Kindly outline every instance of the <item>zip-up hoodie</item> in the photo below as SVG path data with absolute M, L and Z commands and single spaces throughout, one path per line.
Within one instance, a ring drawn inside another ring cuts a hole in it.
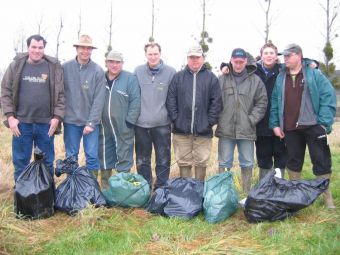
M 171 82 L 169 88 L 166 104 L 170 118 L 173 123 L 173 133 L 185 135 L 190 135 L 208 137 L 213 137 L 212 126 L 216 124 L 220 113 L 222 109 L 222 105 L 221 90 L 216 76 L 203 65 L 197 73 L 192 73 L 187 65 L 184 70 L 177 72 Z
M 100 123 L 101 116 L 104 104 L 105 94 L 106 80 L 104 72 L 102 68 L 91 60 L 87 64 L 83 65 L 79 64 L 75 59 L 73 59 L 63 64 L 64 75 L 66 104 L 64 122 L 70 124 L 81 126 L 88 126 L 93 127 Z

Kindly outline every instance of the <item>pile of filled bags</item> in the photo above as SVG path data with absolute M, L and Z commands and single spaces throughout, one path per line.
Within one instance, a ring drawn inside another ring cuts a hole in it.
M 91 204 L 97 207 L 101 206 L 137 207 L 143 208 L 151 213 L 168 217 L 176 217 L 186 219 L 192 219 L 202 212 L 206 221 L 210 223 L 218 223 L 224 221 L 237 211 L 239 204 L 239 195 L 235 187 L 232 172 L 228 171 L 213 176 L 204 182 L 193 178 L 181 178 L 169 179 L 164 186 L 156 189 L 152 196 L 148 182 L 139 174 L 121 172 L 109 177 L 109 187 L 102 191 L 95 177 L 84 167 L 79 167 L 75 157 L 69 157 L 64 160 L 56 160 L 56 176 L 68 175 L 55 190 L 53 177 L 43 163 L 44 153 L 35 147 L 34 156 L 34 161 L 26 167 L 22 174 L 18 177 L 15 187 L 15 212 L 18 217 L 28 219 L 46 218 L 52 216 L 56 209 L 65 212 L 70 215 L 74 215 Z M 329 179 L 304 180 L 290 181 L 275 176 L 275 171 L 271 171 L 249 192 L 244 204 L 244 214 L 249 222 L 273 221 L 282 220 L 295 214 L 300 210 L 312 204 L 320 194 L 328 188 Z

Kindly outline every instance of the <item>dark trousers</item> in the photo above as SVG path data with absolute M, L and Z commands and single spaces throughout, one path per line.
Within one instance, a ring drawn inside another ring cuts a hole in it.
M 313 171 L 314 175 L 322 175 L 331 173 L 331 155 L 329 146 L 327 141 L 327 137 L 325 129 L 319 125 L 315 125 L 307 128 L 290 131 L 285 131 L 285 140 L 287 148 L 288 158 L 287 164 L 287 168 L 293 171 L 300 172 L 303 166 L 306 147 L 307 144 L 313 167 Z
M 155 170 L 157 178 L 156 180 L 154 189 L 157 189 L 165 184 L 169 177 L 171 157 L 171 130 L 170 125 L 165 126 L 150 128 L 135 127 L 135 138 L 136 160 L 137 172 L 145 178 L 148 182 L 151 188 L 153 182 L 151 165 L 152 145 L 154 146 L 156 161 L 156 168 Z
M 274 168 L 278 168 L 283 169 L 286 167 L 287 157 L 287 153 L 284 141 L 279 138 L 275 136 L 258 136 L 255 143 L 256 147 L 256 153 L 258 165 L 259 168 L 270 169 L 274 166 Z

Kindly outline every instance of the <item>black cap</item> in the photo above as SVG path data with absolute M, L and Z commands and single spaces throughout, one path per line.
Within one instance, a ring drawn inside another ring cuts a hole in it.
M 247 55 L 245 51 L 241 48 L 237 48 L 233 50 L 232 53 L 231 57 L 234 58 L 247 58 Z

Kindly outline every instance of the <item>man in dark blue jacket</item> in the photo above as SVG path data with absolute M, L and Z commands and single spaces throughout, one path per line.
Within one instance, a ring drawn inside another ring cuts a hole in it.
M 192 166 L 195 166 L 195 179 L 204 180 L 206 172 L 207 163 L 210 157 L 213 133 L 211 128 L 217 123 L 219 115 L 222 109 L 222 102 L 221 91 L 217 77 L 204 65 L 204 57 L 202 49 L 198 46 L 194 46 L 189 49 L 187 56 L 187 65 L 183 70 L 176 73 L 170 84 L 166 104 L 170 118 L 173 124 L 173 142 L 177 163 L 180 169 L 180 173 L 181 177 L 191 177 L 191 172 Z

